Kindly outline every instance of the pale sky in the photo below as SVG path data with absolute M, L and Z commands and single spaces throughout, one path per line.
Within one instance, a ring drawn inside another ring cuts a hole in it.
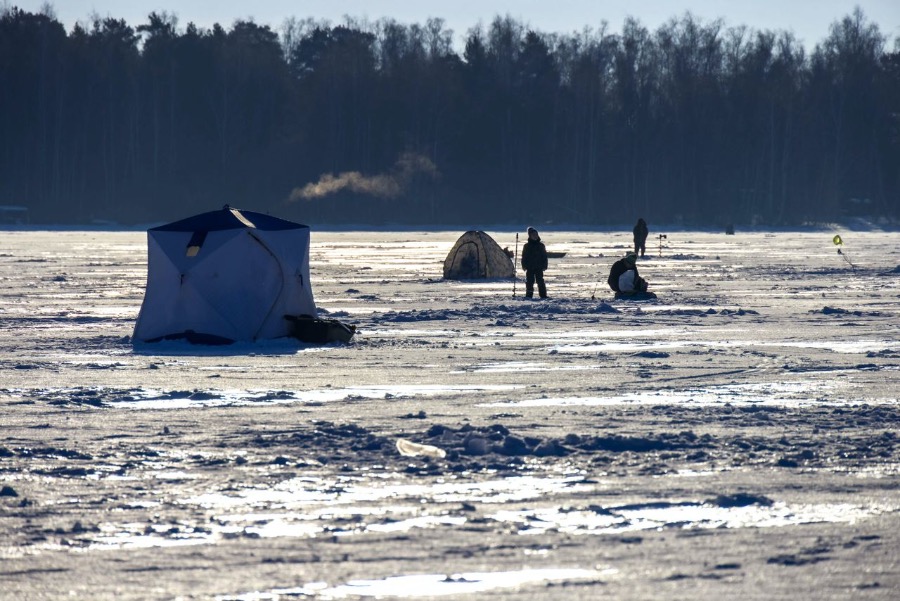
M 145 23 L 149 12 L 168 12 L 177 15 L 180 30 L 190 21 L 202 28 L 210 28 L 215 22 L 229 29 L 236 19 L 251 19 L 278 32 L 286 17 L 325 19 L 334 24 L 342 24 L 345 15 L 374 21 L 388 16 L 403 24 L 424 23 L 428 17 L 441 17 L 454 33 L 454 40 L 458 43 L 470 28 L 480 22 L 486 25 L 497 15 L 508 15 L 541 32 L 571 33 L 589 27 L 597 29 L 603 21 L 608 22 L 611 33 L 620 32 L 626 16 L 632 16 L 653 31 L 672 17 L 681 17 L 687 10 L 706 22 L 719 18 L 724 19 L 726 26 L 746 25 L 754 29 L 789 30 L 808 48 L 827 37 L 830 24 L 849 14 L 858 4 L 870 21 L 876 23 L 888 40 L 887 48 L 892 49 L 896 38 L 900 37 L 900 0 L 449 0 L 260 0 L 253 2 L 236 0 L 0 0 L 0 6 L 14 6 L 37 13 L 46 3 L 53 7 L 56 17 L 70 29 L 78 21 L 88 22 L 91 14 L 122 19 L 133 26 Z

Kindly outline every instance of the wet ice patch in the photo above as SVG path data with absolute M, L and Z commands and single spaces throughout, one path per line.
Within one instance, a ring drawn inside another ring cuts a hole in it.
M 491 363 L 477 364 L 461 369 L 449 372 L 454 374 L 463 373 L 512 373 L 535 372 L 560 371 L 583 371 L 596 369 L 596 366 L 590 365 L 560 365 L 538 362 L 495 362 Z
M 589 340 L 585 342 L 571 342 L 554 346 L 551 350 L 558 353 L 571 354 L 618 352 L 637 352 L 650 350 L 699 348 L 708 349 L 725 349 L 762 347 L 777 348 L 781 347 L 825 350 L 843 354 L 863 354 L 890 351 L 900 349 L 900 342 L 885 339 L 851 340 L 782 340 L 774 341 L 727 339 L 719 340 L 706 339 L 702 340 L 694 338 L 679 340 L 675 332 L 670 332 L 667 338 L 659 339 L 655 342 L 646 342 L 645 339 L 652 339 L 654 336 L 646 336 L 641 332 L 642 340 L 637 342 L 624 342 L 597 340 Z M 689 336 L 696 336 L 696 332 L 691 332 Z M 703 332 L 710 333 L 711 329 Z
M 610 569 L 603 570 L 568 568 L 543 568 L 500 572 L 471 572 L 452 574 L 426 574 L 395 576 L 377 580 L 354 580 L 341 585 L 331 587 L 324 583 L 311 583 L 300 587 L 279 589 L 263 592 L 253 592 L 232 596 L 218 596 L 216 601 L 252 601 L 275 600 L 281 597 L 311 597 L 326 600 L 362 597 L 381 598 L 421 598 L 425 590 L 430 597 L 484 593 L 496 590 L 532 586 L 554 582 L 560 583 L 571 582 L 599 581 L 603 577 L 614 575 L 617 571 Z
M 805 348 L 829 350 L 837 353 L 848 354 L 865 354 L 875 352 L 890 351 L 900 349 L 900 341 L 883 339 L 853 340 L 838 340 L 798 341 L 785 341 L 777 345 L 795 348 Z
M 91 550 L 99 550 L 116 548 L 127 549 L 142 549 L 199 545 L 210 543 L 211 538 L 211 531 L 201 526 L 192 526 L 180 524 L 115 524 L 109 523 L 101 526 L 99 535 L 83 539 L 84 547 Z M 70 542 L 65 547 L 79 546 Z
M 479 482 L 469 481 L 437 482 L 430 484 L 379 484 L 350 479 L 331 481 L 310 477 L 294 478 L 266 488 L 249 488 L 232 493 L 211 492 L 178 500 L 177 505 L 205 510 L 208 516 L 194 523 L 139 524 L 135 523 L 105 523 L 99 534 L 82 536 L 81 546 L 91 549 L 116 548 L 148 548 L 217 543 L 221 539 L 243 538 L 314 538 L 326 533 L 330 536 L 352 536 L 369 532 L 396 533 L 417 529 L 462 527 L 469 519 L 458 508 L 464 503 L 502 504 L 544 498 L 557 494 L 585 493 L 593 489 L 582 477 L 548 478 L 521 476 Z
M 833 393 L 842 385 L 840 381 L 826 381 L 805 380 L 797 381 L 727 385 L 677 390 L 661 390 L 605 396 L 543 397 L 523 400 L 486 403 L 479 405 L 485 407 L 514 407 L 653 405 L 704 406 L 730 404 L 768 406 L 847 406 L 851 401 L 838 398 L 822 398 L 827 394 Z M 888 403 L 897 402 L 893 399 L 866 399 L 869 404 Z
M 108 403 L 112 406 L 139 409 L 169 409 L 216 406 L 242 406 L 258 404 L 323 403 L 349 400 L 410 398 L 420 396 L 432 396 L 451 393 L 513 390 L 517 387 L 513 385 L 383 385 L 385 386 L 353 387 L 304 391 L 280 391 L 274 392 L 252 391 L 216 391 L 206 394 L 195 392 L 186 395 L 175 393 L 153 398 Z
M 518 476 L 484 481 L 463 481 L 437 482 L 429 485 L 409 484 L 385 484 L 380 486 L 370 483 L 355 482 L 350 480 L 330 484 L 317 478 L 294 478 L 265 489 L 246 489 L 232 495 L 211 493 L 188 498 L 184 503 L 215 510 L 274 505 L 288 509 L 320 507 L 323 514 L 333 514 L 339 511 L 356 511 L 360 504 L 392 501 L 395 508 L 407 503 L 415 507 L 422 498 L 434 503 L 501 503 L 521 501 L 559 492 L 577 493 L 590 490 L 581 477 L 549 478 L 530 476 Z
M 553 346 L 550 351 L 554 353 L 571 354 L 629 353 L 696 348 L 736 348 L 746 345 L 737 341 L 725 341 L 697 340 L 696 338 L 681 340 L 670 338 L 664 338 L 654 342 L 646 342 L 642 333 L 642 340 L 635 342 L 605 341 L 588 339 L 584 342 L 573 342 Z M 632 332 L 629 338 L 634 339 L 636 333 Z M 646 340 L 652 339 L 652 336 L 647 336 Z
M 395 522 L 390 522 L 379 524 L 372 524 L 367 526 L 366 530 L 372 532 L 392 533 L 409 531 L 414 528 L 428 528 L 442 525 L 455 526 L 462 526 L 467 522 L 467 518 L 456 516 L 423 516 Z
M 41 400 L 56 405 L 85 405 L 146 410 L 163 409 L 182 409 L 203 407 L 244 406 L 267 404 L 285 404 L 300 403 L 315 404 L 351 400 L 380 399 L 397 399 L 460 393 L 515 390 L 518 385 L 387 385 L 362 387 L 328 388 L 304 391 L 224 390 L 180 390 L 168 391 L 146 388 L 102 388 L 80 387 L 76 388 L 22 389 L 7 392 L 19 397 Z
M 542 534 L 551 531 L 575 535 L 598 534 L 611 534 L 634 531 L 669 529 L 759 528 L 782 527 L 814 523 L 851 523 L 877 515 L 889 510 L 879 506 L 870 507 L 848 504 L 817 504 L 755 503 L 739 506 L 720 505 L 713 503 L 651 503 L 640 505 L 609 507 L 594 506 L 578 509 L 551 507 L 534 510 L 501 511 L 489 516 L 490 519 L 518 525 L 520 535 Z

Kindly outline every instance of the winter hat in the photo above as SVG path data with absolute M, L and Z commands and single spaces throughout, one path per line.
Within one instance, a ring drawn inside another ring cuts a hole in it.
M 539 237 L 538 233 L 536 229 L 532 227 L 528 227 L 527 229 L 527 233 L 530 239 L 531 237 L 535 238 L 535 239 Z
M 632 252 L 627 252 L 625 256 L 625 259 L 627 263 L 631 264 L 635 264 L 637 259 L 637 257 L 636 253 Z

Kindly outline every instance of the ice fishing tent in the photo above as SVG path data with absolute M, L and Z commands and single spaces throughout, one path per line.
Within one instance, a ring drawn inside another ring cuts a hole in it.
M 181 338 L 204 343 L 223 343 L 275 338 L 292 335 L 293 324 L 284 316 L 306 315 L 316 318 L 316 310 L 309 278 L 309 227 L 260 213 L 236 210 L 227 206 L 220 210 L 201 214 L 148 230 L 148 272 L 145 296 L 134 330 L 133 340 L 145 342 Z
M 515 271 L 513 263 L 509 255 L 487 234 L 481 231 L 468 231 L 459 238 L 447 256 L 444 262 L 444 278 L 456 280 L 465 279 L 494 278 L 514 278 Z

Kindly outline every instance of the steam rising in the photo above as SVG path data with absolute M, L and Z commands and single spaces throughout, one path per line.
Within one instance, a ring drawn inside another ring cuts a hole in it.
M 325 173 L 317 183 L 310 183 L 300 188 L 294 188 L 288 201 L 309 200 L 318 199 L 345 190 L 382 198 L 395 198 L 403 193 L 415 175 L 422 174 L 432 179 L 438 178 L 440 174 L 433 162 L 426 157 L 411 153 L 403 153 L 388 173 L 366 176 L 357 171 L 345 172 L 337 175 Z

